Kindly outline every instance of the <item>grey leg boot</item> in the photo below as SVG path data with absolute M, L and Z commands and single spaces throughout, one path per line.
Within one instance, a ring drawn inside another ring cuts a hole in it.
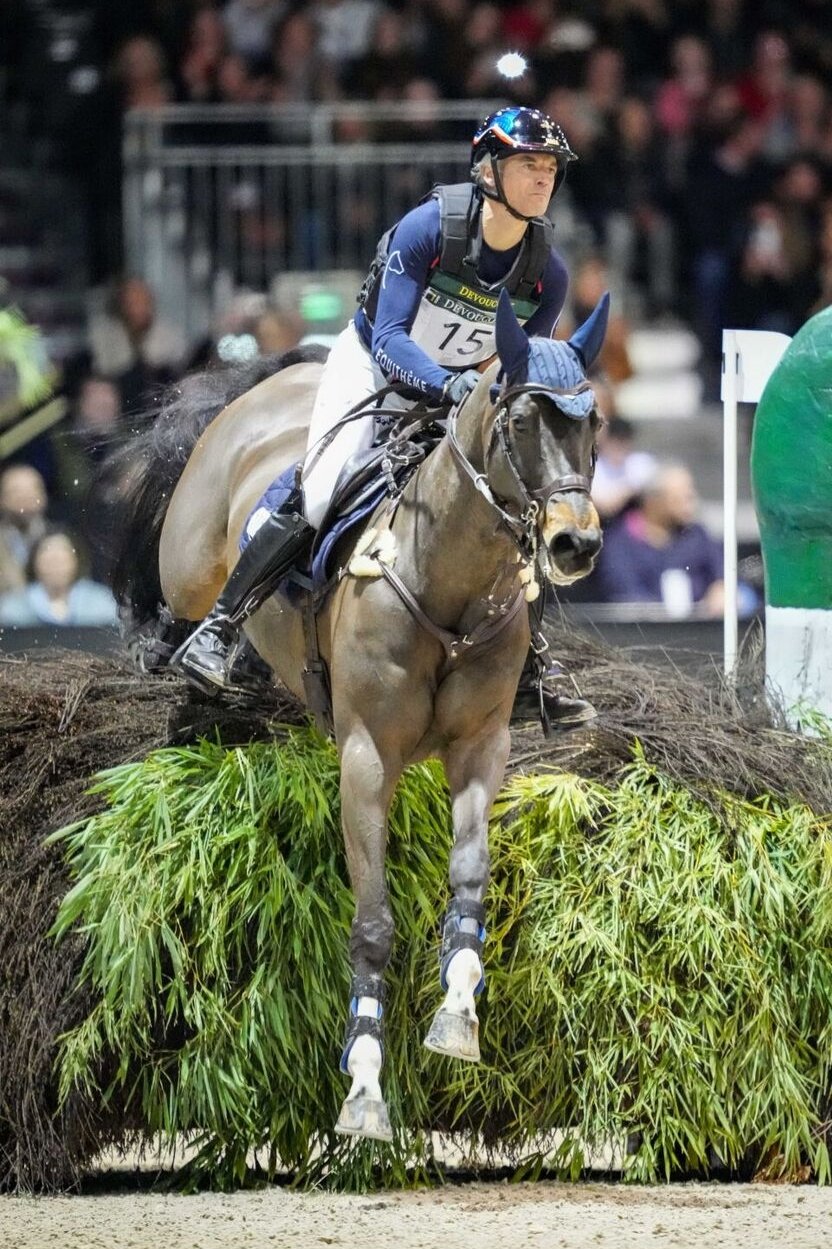
M 231 671 L 241 647 L 241 626 L 266 600 L 300 557 L 309 551 L 316 531 L 298 511 L 275 511 L 259 528 L 242 553 L 210 613 L 171 658 L 168 666 L 205 692 L 214 693 L 219 689 L 234 688 Z

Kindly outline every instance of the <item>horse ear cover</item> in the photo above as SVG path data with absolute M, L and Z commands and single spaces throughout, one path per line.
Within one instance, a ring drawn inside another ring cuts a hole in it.
M 584 370 L 588 371 L 600 352 L 606 334 L 609 316 L 610 296 L 608 291 L 603 294 L 595 308 L 582 325 L 578 327 L 568 341 L 569 346 L 578 354 L 583 364 Z
M 521 373 L 525 376 L 529 352 L 529 340 L 516 316 L 507 289 L 501 288 L 496 314 L 495 331 L 497 352 L 506 376 L 510 378 Z

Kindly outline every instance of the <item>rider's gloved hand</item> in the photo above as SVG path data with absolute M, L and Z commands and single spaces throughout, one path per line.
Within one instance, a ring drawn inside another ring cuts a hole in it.
M 445 383 L 442 392 L 443 402 L 448 402 L 454 405 L 458 404 L 476 387 L 480 380 L 480 373 L 472 368 L 461 373 L 451 375 Z

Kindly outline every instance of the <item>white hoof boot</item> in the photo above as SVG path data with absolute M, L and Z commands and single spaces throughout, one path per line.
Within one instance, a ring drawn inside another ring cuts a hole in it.
M 346 1066 L 353 1081 L 334 1129 L 339 1134 L 364 1137 L 390 1142 L 393 1138 L 387 1107 L 382 1096 L 379 1079 L 382 1063 L 381 1048 L 378 1041 L 369 1036 L 359 1036 L 352 1044 Z
M 462 949 L 452 956 L 448 964 L 446 973 L 447 991 L 445 998 L 432 1023 L 424 1044 L 429 1050 L 467 1061 L 478 1062 L 480 1058 L 476 1009 L 474 991 L 482 979 L 482 965 L 474 950 Z

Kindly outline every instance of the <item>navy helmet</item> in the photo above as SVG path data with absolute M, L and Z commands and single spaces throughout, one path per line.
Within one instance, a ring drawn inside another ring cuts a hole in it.
M 521 106 L 507 106 L 490 115 L 477 130 L 472 141 L 473 164 L 475 165 L 487 154 L 494 162 L 522 152 L 553 154 L 557 161 L 557 171 L 553 191 L 554 196 L 565 178 L 568 163 L 578 158 L 571 149 L 564 133 L 560 126 L 540 110 Z M 482 187 L 483 192 L 506 203 L 495 163 L 496 194 Z

